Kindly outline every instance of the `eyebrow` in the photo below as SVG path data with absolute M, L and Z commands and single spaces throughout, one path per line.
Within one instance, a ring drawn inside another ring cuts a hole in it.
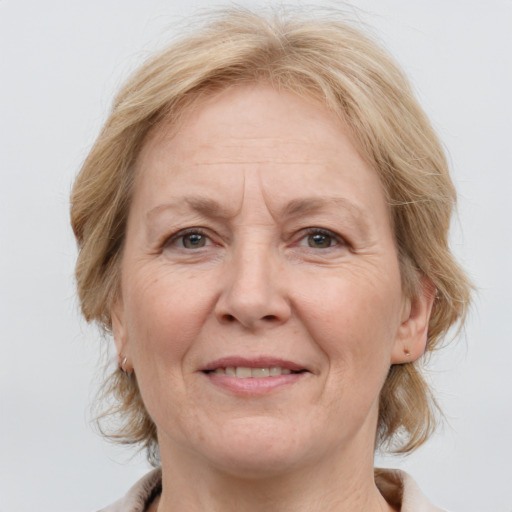
M 368 231 L 370 226 L 367 216 L 361 207 L 347 198 L 334 196 L 332 197 L 326 197 L 304 198 L 295 199 L 289 202 L 283 211 L 283 215 L 290 217 L 294 217 L 307 214 L 312 214 L 331 206 L 342 209 L 347 211 L 361 229 Z
M 340 197 L 315 197 L 313 198 L 303 198 L 295 199 L 289 202 L 284 209 L 283 214 L 290 216 L 300 215 L 306 213 L 312 213 L 321 209 L 327 206 L 343 207 L 345 209 L 349 210 L 353 213 L 361 214 L 362 213 L 356 205 L 348 199 Z
M 228 218 L 232 216 L 232 212 L 231 212 L 216 201 L 210 198 L 195 196 L 185 196 L 173 201 L 159 205 L 151 209 L 146 215 L 148 219 L 156 216 L 164 211 L 180 209 L 184 207 L 197 212 L 207 217 L 220 218 Z

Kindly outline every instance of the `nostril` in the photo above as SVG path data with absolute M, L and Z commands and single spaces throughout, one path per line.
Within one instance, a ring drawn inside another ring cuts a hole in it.
M 236 316 L 235 316 L 231 314 L 225 314 L 221 317 L 223 322 L 228 323 L 233 323 L 238 321 Z M 261 316 L 261 320 L 267 322 L 274 322 L 279 318 L 275 315 L 266 315 L 262 317 Z

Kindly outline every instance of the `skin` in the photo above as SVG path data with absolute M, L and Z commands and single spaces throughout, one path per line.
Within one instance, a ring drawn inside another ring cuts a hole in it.
M 342 123 L 320 103 L 261 84 L 232 87 L 202 101 L 198 108 L 186 114 L 178 131 L 162 124 L 147 139 L 136 164 L 137 177 L 128 222 L 122 265 L 121 292 L 112 312 L 116 347 L 136 376 L 146 408 L 157 426 L 163 473 L 163 494 L 152 506 L 158 512 L 216 510 L 332 511 L 392 510 L 376 488 L 372 472 L 379 394 L 391 365 L 414 360 L 423 353 L 432 300 L 425 292 L 412 301 L 403 295 L 394 237 L 386 201 L 378 176 L 361 158 Z M 223 387 L 203 369 L 210 363 L 224 357 L 271 357 L 294 362 L 305 370 L 280 387 L 256 393 Z

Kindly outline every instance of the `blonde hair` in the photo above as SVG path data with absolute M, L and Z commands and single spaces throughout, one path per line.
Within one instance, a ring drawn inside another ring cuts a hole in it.
M 111 324 L 111 306 L 119 290 L 120 270 L 126 222 L 132 190 L 134 164 L 149 131 L 164 119 L 177 126 L 181 115 L 203 96 L 221 88 L 244 82 L 266 81 L 276 87 L 320 100 L 346 122 L 362 156 L 377 172 L 384 186 L 395 231 L 404 291 L 411 297 L 418 293 L 421 276 L 426 276 L 435 286 L 436 296 L 429 325 L 426 352 L 435 351 L 453 324 L 464 319 L 470 298 L 471 285 L 451 253 L 448 244 L 448 233 L 456 196 L 442 147 L 429 121 L 414 96 L 406 78 L 391 57 L 372 40 L 330 10 L 327 15 L 305 11 L 274 10 L 263 14 L 238 8 L 209 13 L 208 22 L 151 58 L 126 83 L 115 100 L 112 111 L 76 179 L 71 198 L 71 221 L 79 248 L 76 270 L 77 287 L 83 313 L 88 321 L 96 321 L 109 332 Z M 435 428 L 437 407 L 417 362 L 392 366 L 381 394 L 377 445 L 408 453 L 425 442 Z M 111 438 L 127 443 L 140 443 L 146 447 L 153 461 L 157 459 L 158 447 L 155 427 L 142 402 L 135 377 L 129 379 L 117 369 L 106 382 L 102 395 L 111 399 L 103 416 L 118 415 L 121 421 Z

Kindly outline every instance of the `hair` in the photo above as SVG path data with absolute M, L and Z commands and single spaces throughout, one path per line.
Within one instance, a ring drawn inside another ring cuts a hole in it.
M 120 266 L 134 179 L 134 164 L 149 132 L 162 121 L 178 126 L 181 116 L 206 95 L 239 83 L 266 82 L 276 88 L 319 100 L 345 122 L 362 157 L 379 174 L 388 202 L 395 235 L 404 293 L 413 299 L 426 281 L 433 285 L 436 294 L 429 323 L 426 354 L 439 347 L 452 325 L 463 324 L 469 303 L 471 284 L 449 250 L 448 234 L 456 197 L 443 148 L 401 69 L 384 50 L 338 12 L 282 9 L 258 12 L 237 8 L 211 12 L 200 26 L 155 55 L 131 76 L 115 99 L 111 113 L 77 176 L 71 195 L 71 222 L 79 247 L 76 269 L 77 288 L 83 314 L 88 321 L 95 321 L 110 334 L 112 305 L 120 290 Z M 381 393 L 376 446 L 402 453 L 410 452 L 425 442 L 435 429 L 439 410 L 421 370 L 421 361 L 392 366 Z M 136 376 L 128 377 L 116 368 L 106 380 L 100 398 L 104 408 L 99 420 L 113 416 L 119 418 L 113 432 L 103 434 L 119 442 L 138 444 L 147 449 L 150 461 L 158 462 L 158 444 L 155 425 L 145 409 L 138 389 Z

